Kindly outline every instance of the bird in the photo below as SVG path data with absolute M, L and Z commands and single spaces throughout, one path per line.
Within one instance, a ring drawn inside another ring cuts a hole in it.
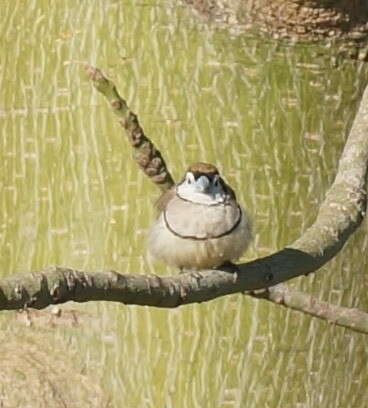
M 192 270 L 213 269 L 230 264 L 239 258 L 247 248 L 252 238 L 252 231 L 250 219 L 244 209 L 238 204 L 234 190 L 226 183 L 215 166 L 209 163 L 198 162 L 191 165 L 180 182 L 162 194 L 155 204 L 159 214 L 148 233 L 148 251 L 153 257 L 162 261 L 171 266 L 178 267 L 181 271 Z

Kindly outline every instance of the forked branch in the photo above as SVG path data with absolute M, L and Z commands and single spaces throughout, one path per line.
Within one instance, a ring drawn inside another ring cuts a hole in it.
M 52 304 L 64 303 L 70 301 L 82 302 L 103 300 L 129 304 L 144 305 L 169 308 L 191 303 L 208 301 L 221 296 L 241 292 L 295 309 L 357 331 L 368 333 L 368 313 L 329 304 L 303 293 L 292 291 L 280 283 L 296 277 L 316 271 L 340 251 L 349 237 L 361 223 L 365 215 L 367 194 L 368 140 L 368 87 L 364 93 L 360 106 L 340 160 L 337 175 L 320 208 L 315 222 L 300 238 L 286 248 L 269 256 L 238 265 L 236 270 L 209 270 L 166 277 L 147 275 L 120 274 L 114 271 L 102 272 L 89 272 L 63 268 L 54 268 L 33 273 L 10 277 L 0 280 L 0 310 L 11 310 L 27 307 L 40 309 Z M 135 115 L 131 112 L 126 103 L 119 95 L 113 83 L 104 77 L 100 71 L 88 66 L 87 71 L 95 86 L 108 100 L 126 130 L 133 147 L 136 151 L 135 159 L 148 176 L 164 190 L 172 185 L 173 181 L 159 152 L 144 134 Z

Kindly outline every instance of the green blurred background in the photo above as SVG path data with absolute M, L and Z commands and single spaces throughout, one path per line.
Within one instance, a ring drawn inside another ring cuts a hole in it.
M 147 257 L 144 242 L 147 229 L 155 216 L 152 204 L 159 194 L 157 188 L 137 170 L 124 134 L 101 95 L 94 91 L 78 61 L 97 65 L 112 79 L 166 159 L 176 180 L 190 163 L 200 160 L 216 163 L 254 219 L 255 240 L 243 261 L 272 253 L 294 240 L 311 224 L 337 169 L 338 160 L 368 74 L 366 65 L 334 57 L 334 49 L 321 45 L 290 46 L 251 36 L 234 36 L 196 20 L 187 8 L 165 0 L 59 0 L 3 1 L 0 28 L 0 276 L 39 270 L 52 264 L 90 270 L 112 269 L 126 273 L 177 273 Z M 366 336 L 239 294 L 206 303 L 169 310 L 104 303 L 70 304 L 37 312 L 3 312 L 0 316 L 0 407 L 40 407 L 205 408 L 209 407 L 296 408 L 365 407 L 368 385 Z M 349 307 L 368 308 L 368 242 L 366 221 L 337 257 L 315 275 L 294 280 L 288 284 L 326 300 Z

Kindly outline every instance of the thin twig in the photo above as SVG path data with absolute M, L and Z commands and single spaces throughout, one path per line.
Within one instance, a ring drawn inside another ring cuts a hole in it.
M 86 71 L 94 86 L 108 101 L 113 111 L 119 118 L 119 124 L 124 127 L 130 143 L 133 149 L 133 155 L 134 159 L 147 176 L 164 191 L 170 188 L 174 182 L 168 170 L 165 162 L 160 152 L 146 135 L 140 125 L 136 114 L 131 111 L 126 102 L 119 94 L 114 84 L 107 78 L 103 74 L 99 69 L 85 64 Z

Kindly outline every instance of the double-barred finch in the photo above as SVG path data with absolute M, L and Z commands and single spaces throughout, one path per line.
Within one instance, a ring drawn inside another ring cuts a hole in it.
M 161 196 L 156 205 L 160 215 L 149 231 L 148 244 L 148 249 L 153 256 L 171 265 L 184 269 L 202 269 L 218 267 L 228 262 L 238 259 L 248 246 L 251 239 L 251 225 L 246 213 L 237 202 L 235 194 L 231 187 L 227 185 L 220 175 L 216 167 L 206 163 L 196 163 L 189 167 L 182 180 L 176 185 Z

